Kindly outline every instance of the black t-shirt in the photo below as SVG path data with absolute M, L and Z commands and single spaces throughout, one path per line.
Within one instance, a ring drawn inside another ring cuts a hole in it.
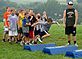
M 36 22 L 36 19 L 34 15 L 32 19 L 30 18 L 33 16 L 29 16 L 28 18 L 31 24 L 31 25 Z M 34 29 L 34 27 L 29 26 L 29 31 L 33 31 Z M 30 21 L 30 19 L 31 19 L 31 20 Z
M 73 26 L 75 23 L 75 9 L 73 8 L 71 9 L 66 9 L 66 26 Z

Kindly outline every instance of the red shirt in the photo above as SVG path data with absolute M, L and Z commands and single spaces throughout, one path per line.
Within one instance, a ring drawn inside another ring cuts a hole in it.
M 9 25 L 8 18 L 11 13 L 12 12 L 5 12 L 3 18 L 4 16 L 5 21 L 4 19 L 4 26 L 9 27 Z

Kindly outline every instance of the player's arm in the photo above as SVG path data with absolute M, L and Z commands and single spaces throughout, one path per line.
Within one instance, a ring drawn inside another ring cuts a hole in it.
M 10 15 L 8 18 L 8 23 L 10 24 Z M 10 30 L 10 25 L 9 25 L 8 29 Z
M 3 17 L 3 21 L 5 25 L 6 26 L 7 26 L 6 21 L 6 13 L 4 13 Z
M 31 16 L 30 20 L 34 19 L 33 18 L 33 16 Z
M 4 12 L 3 18 L 3 22 L 4 22 L 7 20 L 5 19 L 6 17 Z
M 56 21 L 52 21 L 52 24 L 56 24 Z
M 65 28 L 66 26 L 66 9 L 63 14 L 63 22 Z
M 32 25 L 33 26 L 39 25 L 37 24 L 44 25 L 48 23 L 46 22 L 40 21 L 42 22 L 37 22 Z
M 18 29 L 20 29 L 20 20 L 18 16 Z
M 52 24 L 57 24 L 59 27 L 60 25 L 57 21 L 53 21 Z
M 74 27 L 76 27 L 78 20 L 78 12 L 79 11 L 75 10 L 75 22 Z
M 40 23 L 38 22 L 35 23 L 31 25 L 32 27 L 38 25 Z

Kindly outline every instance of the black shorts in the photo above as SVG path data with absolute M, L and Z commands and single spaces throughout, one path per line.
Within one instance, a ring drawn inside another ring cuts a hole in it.
M 76 36 L 76 27 L 70 26 L 71 27 L 66 27 L 65 30 L 65 34 L 68 35 L 73 34 L 71 35 Z
M 46 34 L 43 30 L 43 32 L 40 32 L 40 37 L 44 36 Z
M 35 36 L 38 35 L 40 35 L 40 30 L 35 30 L 34 32 Z
M 24 33 L 22 34 L 26 37 L 29 37 L 29 33 Z
M 19 30 L 18 28 L 18 33 L 22 34 L 23 32 L 21 27 Z

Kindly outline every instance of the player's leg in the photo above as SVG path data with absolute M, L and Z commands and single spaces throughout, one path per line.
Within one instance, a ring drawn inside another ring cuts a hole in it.
M 73 27 L 72 30 L 73 28 L 72 32 L 74 43 L 75 46 L 79 46 L 77 45 L 76 34 L 76 28 Z
M 21 37 L 22 35 L 22 28 L 19 28 L 18 31 L 18 41 L 19 43 L 22 39 Z
M 68 43 L 66 44 L 67 46 L 71 44 L 71 29 L 70 28 L 72 27 L 66 27 L 65 30 L 65 34 L 67 35 Z
M 14 38 L 16 43 L 18 43 L 18 34 L 17 30 L 15 31 L 14 32 Z
M 44 38 L 49 37 L 51 35 L 46 31 L 43 32 L 44 35 L 41 37 Z
M 30 44 L 29 33 L 25 33 L 25 44 L 28 45 Z
M 25 45 L 25 35 L 23 35 L 23 37 L 20 43 L 21 46 Z
M 4 42 L 8 39 L 9 36 L 8 35 L 8 28 L 6 27 L 4 27 L 3 39 L 3 43 Z
M 2 42 L 5 42 L 6 32 L 3 33 L 3 38 Z
M 67 35 L 68 41 L 68 45 L 72 44 L 71 43 L 71 35 L 69 35 L 71 34 Z
M 9 43 L 11 43 L 14 35 L 13 36 L 13 31 L 9 30 Z
M 34 31 L 29 31 L 29 33 L 30 43 L 32 43 L 33 45 L 35 37 L 34 35 Z
M 6 41 L 9 41 L 9 31 L 7 31 L 6 34 Z

